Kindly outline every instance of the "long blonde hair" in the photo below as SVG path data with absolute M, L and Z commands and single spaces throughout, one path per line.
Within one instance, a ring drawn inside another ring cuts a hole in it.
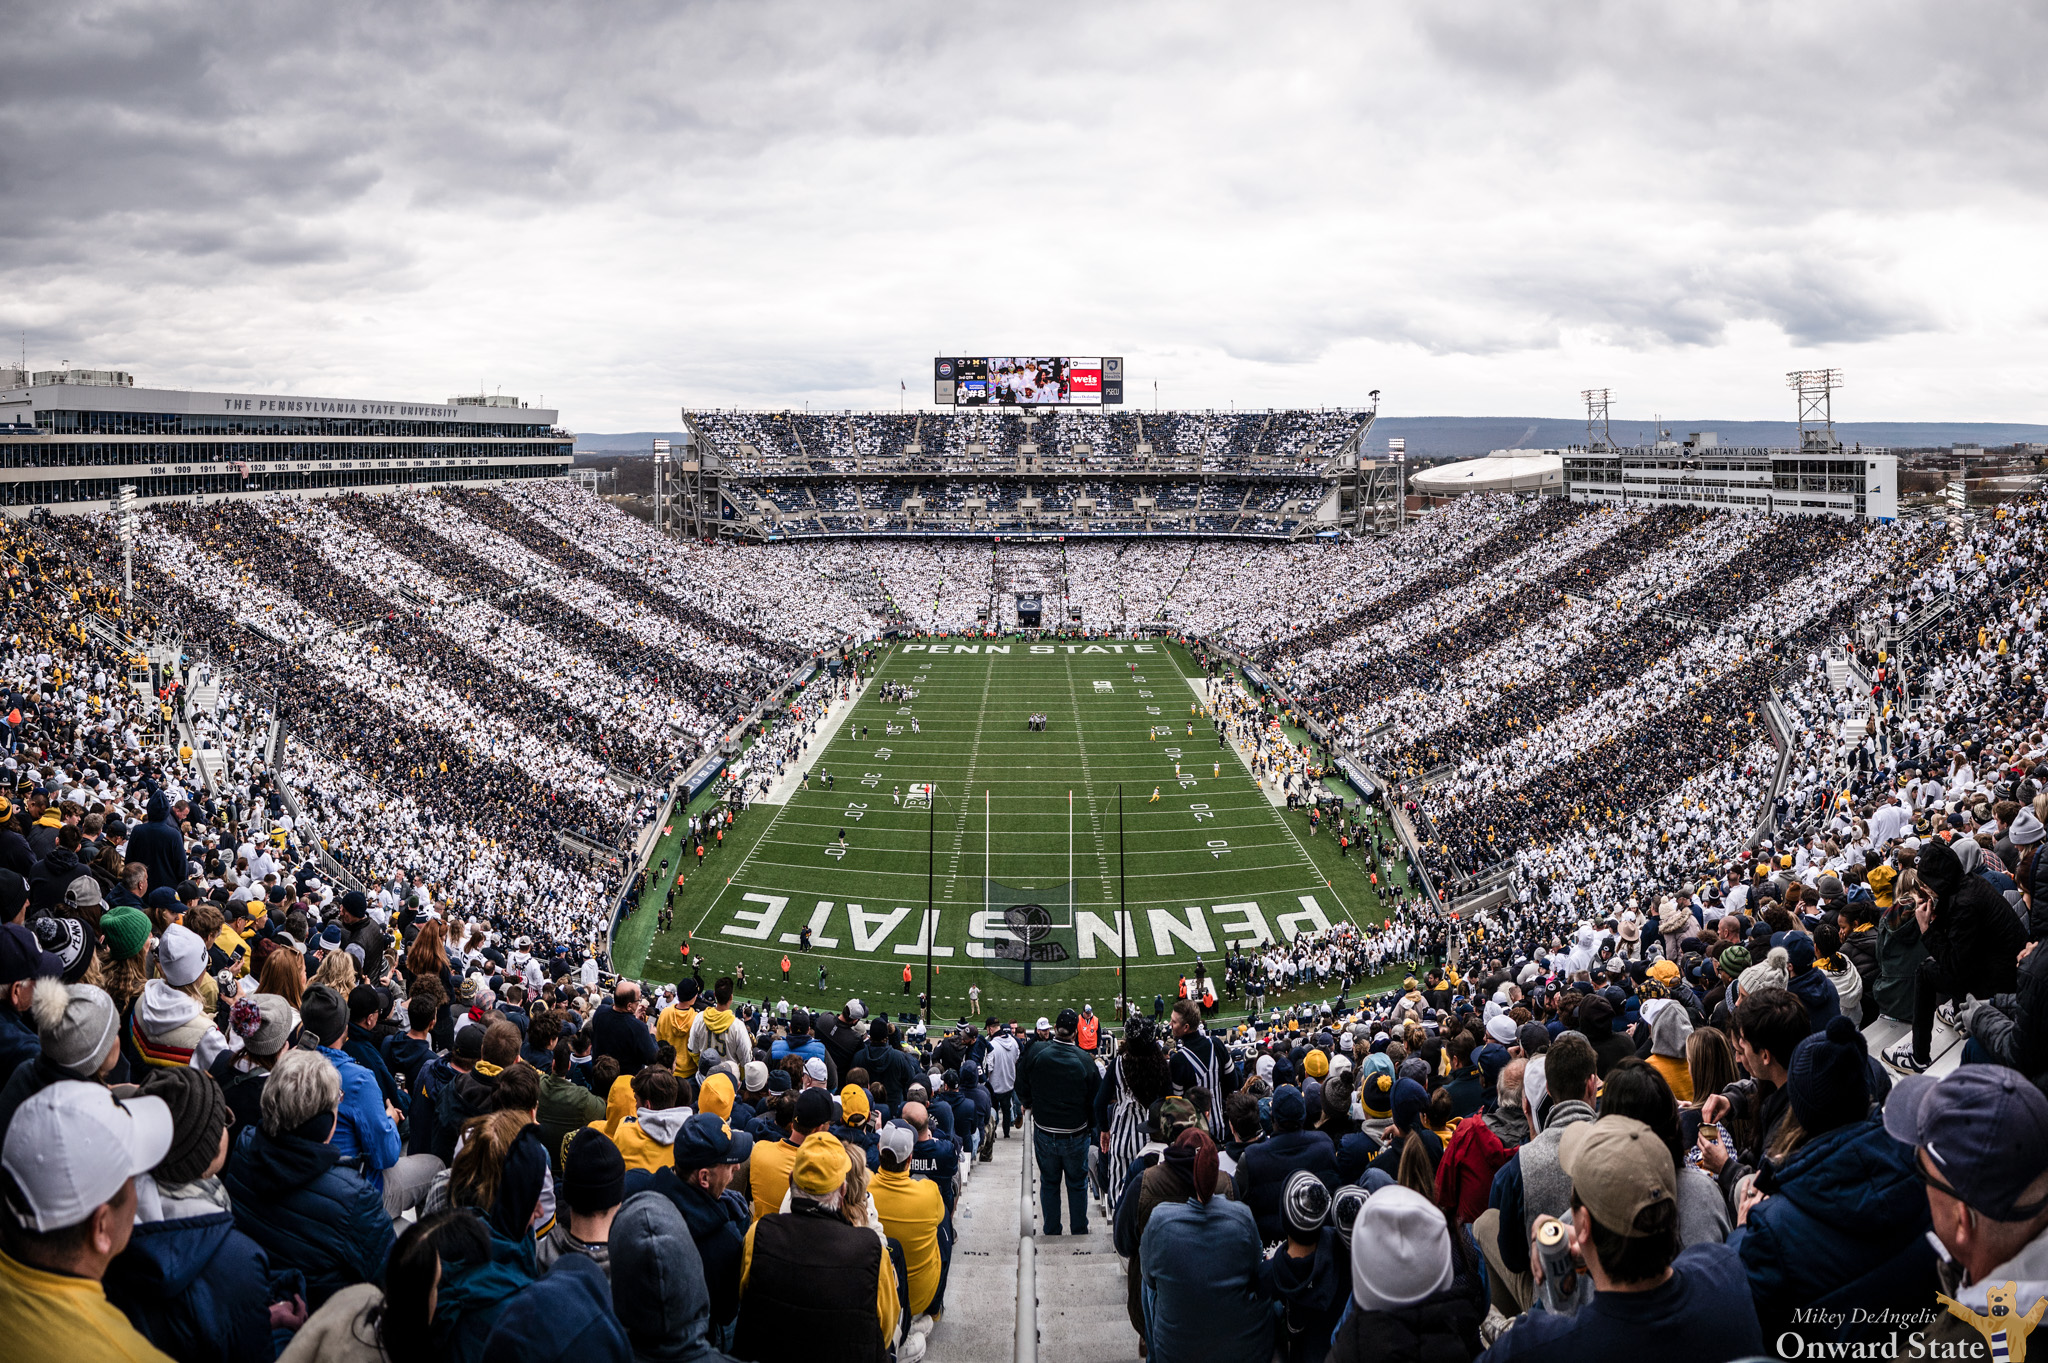
M 303 957 L 297 950 L 281 947 L 270 952 L 259 971 L 259 992 L 282 996 L 295 1009 L 302 1004 L 306 983 Z
M 863 1147 L 847 1142 L 846 1148 L 850 1158 L 849 1170 L 842 1187 L 842 1213 L 848 1222 L 857 1227 L 867 1227 L 868 1190 L 871 1176 L 866 1160 L 866 1153 Z
M 309 984 L 316 985 L 324 984 L 335 988 L 345 997 L 355 986 L 359 979 L 353 958 L 344 950 L 334 950 L 325 956 Z
M 495 1203 L 504 1166 L 512 1146 L 530 1122 L 528 1113 L 507 1109 L 470 1119 L 463 1128 L 463 1141 L 451 1167 L 448 1194 L 452 1204 L 473 1207 L 487 1213 Z

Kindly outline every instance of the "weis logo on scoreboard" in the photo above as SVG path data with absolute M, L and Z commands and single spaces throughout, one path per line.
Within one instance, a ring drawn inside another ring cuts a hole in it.
M 1123 402 L 1122 358 L 1018 356 L 991 357 L 939 357 L 934 360 L 935 402 L 947 406 L 1095 406 Z

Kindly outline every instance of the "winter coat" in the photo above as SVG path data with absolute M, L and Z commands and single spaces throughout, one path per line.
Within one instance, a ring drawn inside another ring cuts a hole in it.
M 1259 1231 L 1248 1206 L 1214 1197 L 1205 1206 L 1193 1198 L 1155 1211 L 1145 1230 L 1139 1250 L 1149 1363 L 1191 1363 L 1195 1360 L 1267 1360 L 1273 1345 L 1274 1311 L 1259 1294 L 1263 1262 Z
M 225 1210 L 206 1215 L 136 1224 L 126 1250 L 110 1264 L 104 1282 L 108 1297 L 153 1344 L 183 1363 L 218 1360 L 222 1363 L 269 1363 L 274 1356 L 269 1313 L 275 1278 L 264 1250 L 234 1225 L 234 1217 Z
M 1791 975 L 1788 980 L 1787 989 L 1802 1001 L 1807 1010 L 1811 1031 L 1824 1031 L 1828 1023 L 1843 1011 L 1836 988 L 1825 972 L 1817 967 L 1810 967 L 1803 972 Z
M 1328 1363 L 1468 1363 L 1480 1353 L 1479 1312 L 1470 1294 L 1455 1287 L 1395 1311 L 1365 1311 L 1354 1303 L 1337 1328 L 1327 1356 Z
M 714 1199 L 695 1185 L 684 1181 L 671 1166 L 651 1172 L 629 1171 L 624 1186 L 627 1198 L 640 1191 L 656 1191 L 671 1202 L 683 1219 L 698 1252 L 713 1326 L 723 1330 L 737 1315 L 739 1286 L 746 1233 L 752 1219 L 750 1202 L 744 1195 L 730 1188 Z
M 1913 1017 L 1917 976 L 1920 963 L 1929 955 L 1916 921 L 1910 911 L 1899 909 L 1886 911 L 1876 931 L 1875 955 L 1877 974 L 1874 987 L 1879 1010 L 1883 1017 L 1910 1023 Z
M 1851 1015 L 1859 1017 L 1859 1025 L 1867 1025 L 1879 1015 L 1878 983 L 1880 978 L 1879 955 L 1879 930 L 1873 929 L 1846 932 L 1842 939 L 1842 953 L 1853 966 L 1859 980 L 1857 1013 Z M 1849 994 L 1838 979 L 1838 991 L 1843 997 L 1846 1013 Z
M 1333 1226 L 1321 1229 L 1315 1254 L 1297 1258 L 1289 1255 L 1285 1246 L 1275 1250 L 1260 1270 L 1261 1293 L 1279 1304 L 1277 1355 L 1287 1363 L 1323 1363 L 1333 1331 L 1351 1297 L 1348 1253 Z
M 634 1359 L 646 1363 L 730 1363 L 709 1341 L 710 1303 L 697 1250 L 673 1206 L 660 1196 L 641 1195 L 628 1198 L 616 1218 L 610 1234 L 613 1303 L 634 1350 Z
M 1447 1145 L 1436 1172 L 1435 1199 L 1460 1225 L 1470 1225 L 1486 1210 L 1493 1179 L 1527 1137 L 1526 1121 L 1519 1112 L 1486 1114 L 1484 1118 L 1460 1123 Z M 1514 1145 L 1503 1139 L 1502 1130 L 1515 1139 Z
M 1329 1136 L 1318 1129 L 1279 1133 L 1247 1148 L 1236 1165 L 1234 1198 L 1251 1209 L 1262 1241 L 1271 1242 L 1286 1236 L 1286 1227 L 1280 1203 L 1286 1184 L 1296 1170 L 1305 1170 L 1317 1176 L 1332 1191 L 1339 1185 L 1335 1147 Z
M 1094 1061 L 1072 1043 L 1057 1041 L 1034 1046 L 1019 1066 L 1017 1083 L 1020 1098 L 1032 1111 L 1041 1129 L 1050 1132 L 1071 1132 L 1092 1130 L 1094 1104 L 1099 1078 Z
M 515 1243 L 485 1219 L 482 1223 L 490 1236 L 489 1255 L 479 1260 L 443 1260 L 429 1334 L 435 1357 L 446 1363 L 481 1363 L 486 1342 L 511 1303 L 535 1280 L 534 1245 L 530 1235 Z
M 594 1012 L 590 1025 L 593 1041 L 593 1059 L 610 1054 L 617 1060 L 623 1075 L 634 1075 L 657 1059 L 657 1044 L 655 1038 L 641 1019 L 607 1006 L 601 1006 Z
M 541 1093 L 537 1108 L 537 1119 L 555 1177 L 561 1178 L 563 1151 L 566 1139 L 574 1130 L 603 1119 L 606 1112 L 606 1101 L 578 1083 L 543 1072 Z
M 603 1268 L 584 1255 L 570 1254 L 560 1259 L 542 1279 L 511 1297 L 494 1321 L 482 1355 L 490 1363 L 629 1363 L 632 1351 L 612 1305 L 610 1283 Z
M 142 861 L 148 872 L 151 887 L 175 887 L 185 880 L 188 864 L 183 834 L 173 822 L 169 801 L 162 793 L 152 795 L 146 811 L 146 821 L 130 829 L 124 854 L 126 861 Z
M 65 891 L 74 879 L 91 874 L 72 849 L 59 846 L 54 848 L 39 860 L 28 877 L 29 895 L 28 919 L 54 914 L 62 914 L 65 910 Z
M 1740 1251 L 1766 1339 L 1791 1327 L 1794 1309 L 1825 1305 L 1838 1312 L 1860 1307 L 1873 1311 L 1902 1302 L 1927 1300 L 1935 1289 L 1933 1252 L 1924 1238 L 1931 1225 L 1925 1189 L 1914 1167 L 1915 1150 L 1892 1139 L 1877 1119 L 1864 1119 L 1814 1137 L 1770 1173 L 1770 1195 L 1750 1211 L 1746 1228 L 1731 1241 Z
M 290 1134 L 271 1137 L 258 1126 L 247 1129 L 221 1177 L 232 1199 L 235 1225 L 267 1253 L 272 1269 L 297 1269 L 306 1276 L 308 1308 L 316 1309 L 340 1288 L 365 1280 L 380 1280 L 395 1238 L 379 1192 L 354 1169 L 340 1164 L 335 1147 Z
M 1983 998 L 2015 990 L 2018 954 L 2027 941 L 2027 929 L 1999 892 L 1982 878 L 1967 873 L 1955 850 L 1937 838 L 1922 848 L 1917 864 L 1922 879 L 1937 895 L 1936 910 L 1924 938 L 1928 953 L 1937 959 L 1958 988 Z
M 29 1018 L 5 1003 L 0 1003 L 0 1087 L 4 1087 L 7 1080 L 18 1066 L 33 1060 L 41 1053 L 39 1036 Z

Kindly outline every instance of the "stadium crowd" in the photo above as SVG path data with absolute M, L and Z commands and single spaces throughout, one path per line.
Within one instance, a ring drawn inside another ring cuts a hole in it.
M 618 513 L 567 489 L 234 505 L 147 512 L 125 604 L 111 530 L 84 520 L 0 523 L 8 581 L 0 837 L 0 1313 L 40 1348 L 95 1359 L 920 1359 L 945 1308 L 960 1200 L 998 1140 L 1030 1138 L 1048 1237 L 1106 1218 L 1125 1263 L 1134 1354 L 1177 1359 L 1536 1359 L 1666 1347 L 1700 1363 L 1916 1333 L 1928 1347 L 1998 1338 L 2048 1287 L 2048 913 L 2048 720 L 2040 679 L 2048 518 L 2032 504 L 1946 532 L 1671 514 L 1631 517 L 1473 497 L 1411 529 L 1405 551 L 1194 544 L 1069 547 L 1062 571 L 1093 612 L 1130 603 L 1251 654 L 1413 788 L 1396 793 L 1439 879 L 1504 867 L 1506 901 L 1448 923 L 1411 898 L 1383 924 L 1235 951 L 1218 966 L 1242 1006 L 1097 1020 L 1090 1009 L 905 1028 L 849 999 L 836 1015 L 747 1006 L 729 979 L 620 980 L 605 955 L 609 885 L 571 844 L 622 846 L 652 817 L 677 769 L 817 650 L 878 629 L 889 597 L 922 629 L 968 628 L 999 582 L 988 549 L 860 544 L 768 574 L 755 554 L 698 545 L 656 564 Z M 1309 790 L 1316 761 L 1246 697 L 1215 715 L 1274 778 Z M 1546 669 L 1490 672 L 1476 661 L 1557 628 Z M 1902 624 L 1940 607 L 1899 657 L 1854 628 L 1875 612 Z M 1393 880 L 1396 860 L 1378 820 L 1332 824 Z M 1447 595 L 1480 572 L 1520 581 L 1476 607 Z M 192 667 L 137 667 L 139 639 L 175 640 Z M 1773 705 L 1797 757 L 1774 805 Z M 808 735 L 799 718 L 762 752 L 786 765 Z M 1408 964 L 1413 978 L 1360 995 L 1361 983 Z M 1273 1009 L 1265 994 L 1329 995 Z

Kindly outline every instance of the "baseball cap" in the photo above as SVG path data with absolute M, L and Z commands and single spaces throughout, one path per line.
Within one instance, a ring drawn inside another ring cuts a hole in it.
M 43 949 L 31 929 L 19 924 L 0 925 L 0 985 L 9 985 L 37 978 L 57 978 L 62 974 L 63 964 L 58 956 Z
M 1559 1168 L 1572 1180 L 1575 1193 L 1602 1228 L 1625 1237 L 1632 1235 L 1638 1214 L 1662 1201 L 1676 1202 L 1676 1170 L 1669 1149 L 1649 1126 L 1633 1118 L 1611 1115 L 1589 1123 L 1579 1123 L 1566 1129 L 1558 1148 Z
M 2044 1202 L 2020 1203 L 2025 1189 L 2048 1170 L 2048 1097 L 2016 1071 L 1997 1065 L 1964 1065 L 1945 1076 L 1919 1075 L 1903 1077 L 1895 1084 L 1883 1110 L 1885 1129 L 1897 1141 L 1923 1149 L 1953 1195 L 1985 1217 L 2002 1222 L 2029 1221 L 2044 1209 Z
M 1052 1027 L 1052 1022 L 1047 1018 L 1041 1015 L 1038 1019 L 1035 1025 L 1035 1030 L 1050 1030 Z
M 879 1143 L 882 1154 L 895 1161 L 907 1161 L 911 1156 L 915 1143 L 914 1135 L 909 1128 L 898 1124 L 891 1124 L 883 1129 L 880 1135 Z
M 799 1128 L 816 1128 L 830 1121 L 833 1113 L 831 1097 L 821 1088 L 805 1089 L 798 1095 L 793 1118 L 794 1125 Z
M 64 1080 L 30 1097 L 17 1111 L 10 1124 L 0 1162 L 20 1190 L 24 1205 L 12 1208 L 20 1225 L 42 1234 L 82 1224 L 99 1206 L 117 1196 L 128 1179 L 155 1168 L 170 1148 L 174 1129 L 168 1105 L 160 1098 L 139 1095 L 121 1103 L 100 1084 Z
M 1056 1026 L 1058 1030 L 1067 1031 L 1077 1030 L 1080 1018 L 1078 1012 L 1071 1008 L 1063 1010 L 1058 1016 Z
M 791 1183 L 796 1190 L 815 1197 L 826 1196 L 843 1185 L 851 1166 L 849 1154 L 840 1140 L 826 1131 L 818 1131 L 806 1138 L 799 1149 L 791 1171 Z
M 673 1144 L 674 1166 L 680 1171 L 741 1163 L 750 1158 L 754 1139 L 745 1132 L 734 1132 L 726 1119 L 711 1112 L 698 1112 L 685 1121 Z
M 866 1019 L 867 1011 L 861 1000 L 857 998 L 851 998 L 847 1003 L 844 1014 L 850 1019 L 857 1022 Z
M 810 1057 L 805 1061 L 804 1070 L 806 1078 L 821 1084 L 828 1080 L 828 1068 L 824 1060 L 817 1057 Z

